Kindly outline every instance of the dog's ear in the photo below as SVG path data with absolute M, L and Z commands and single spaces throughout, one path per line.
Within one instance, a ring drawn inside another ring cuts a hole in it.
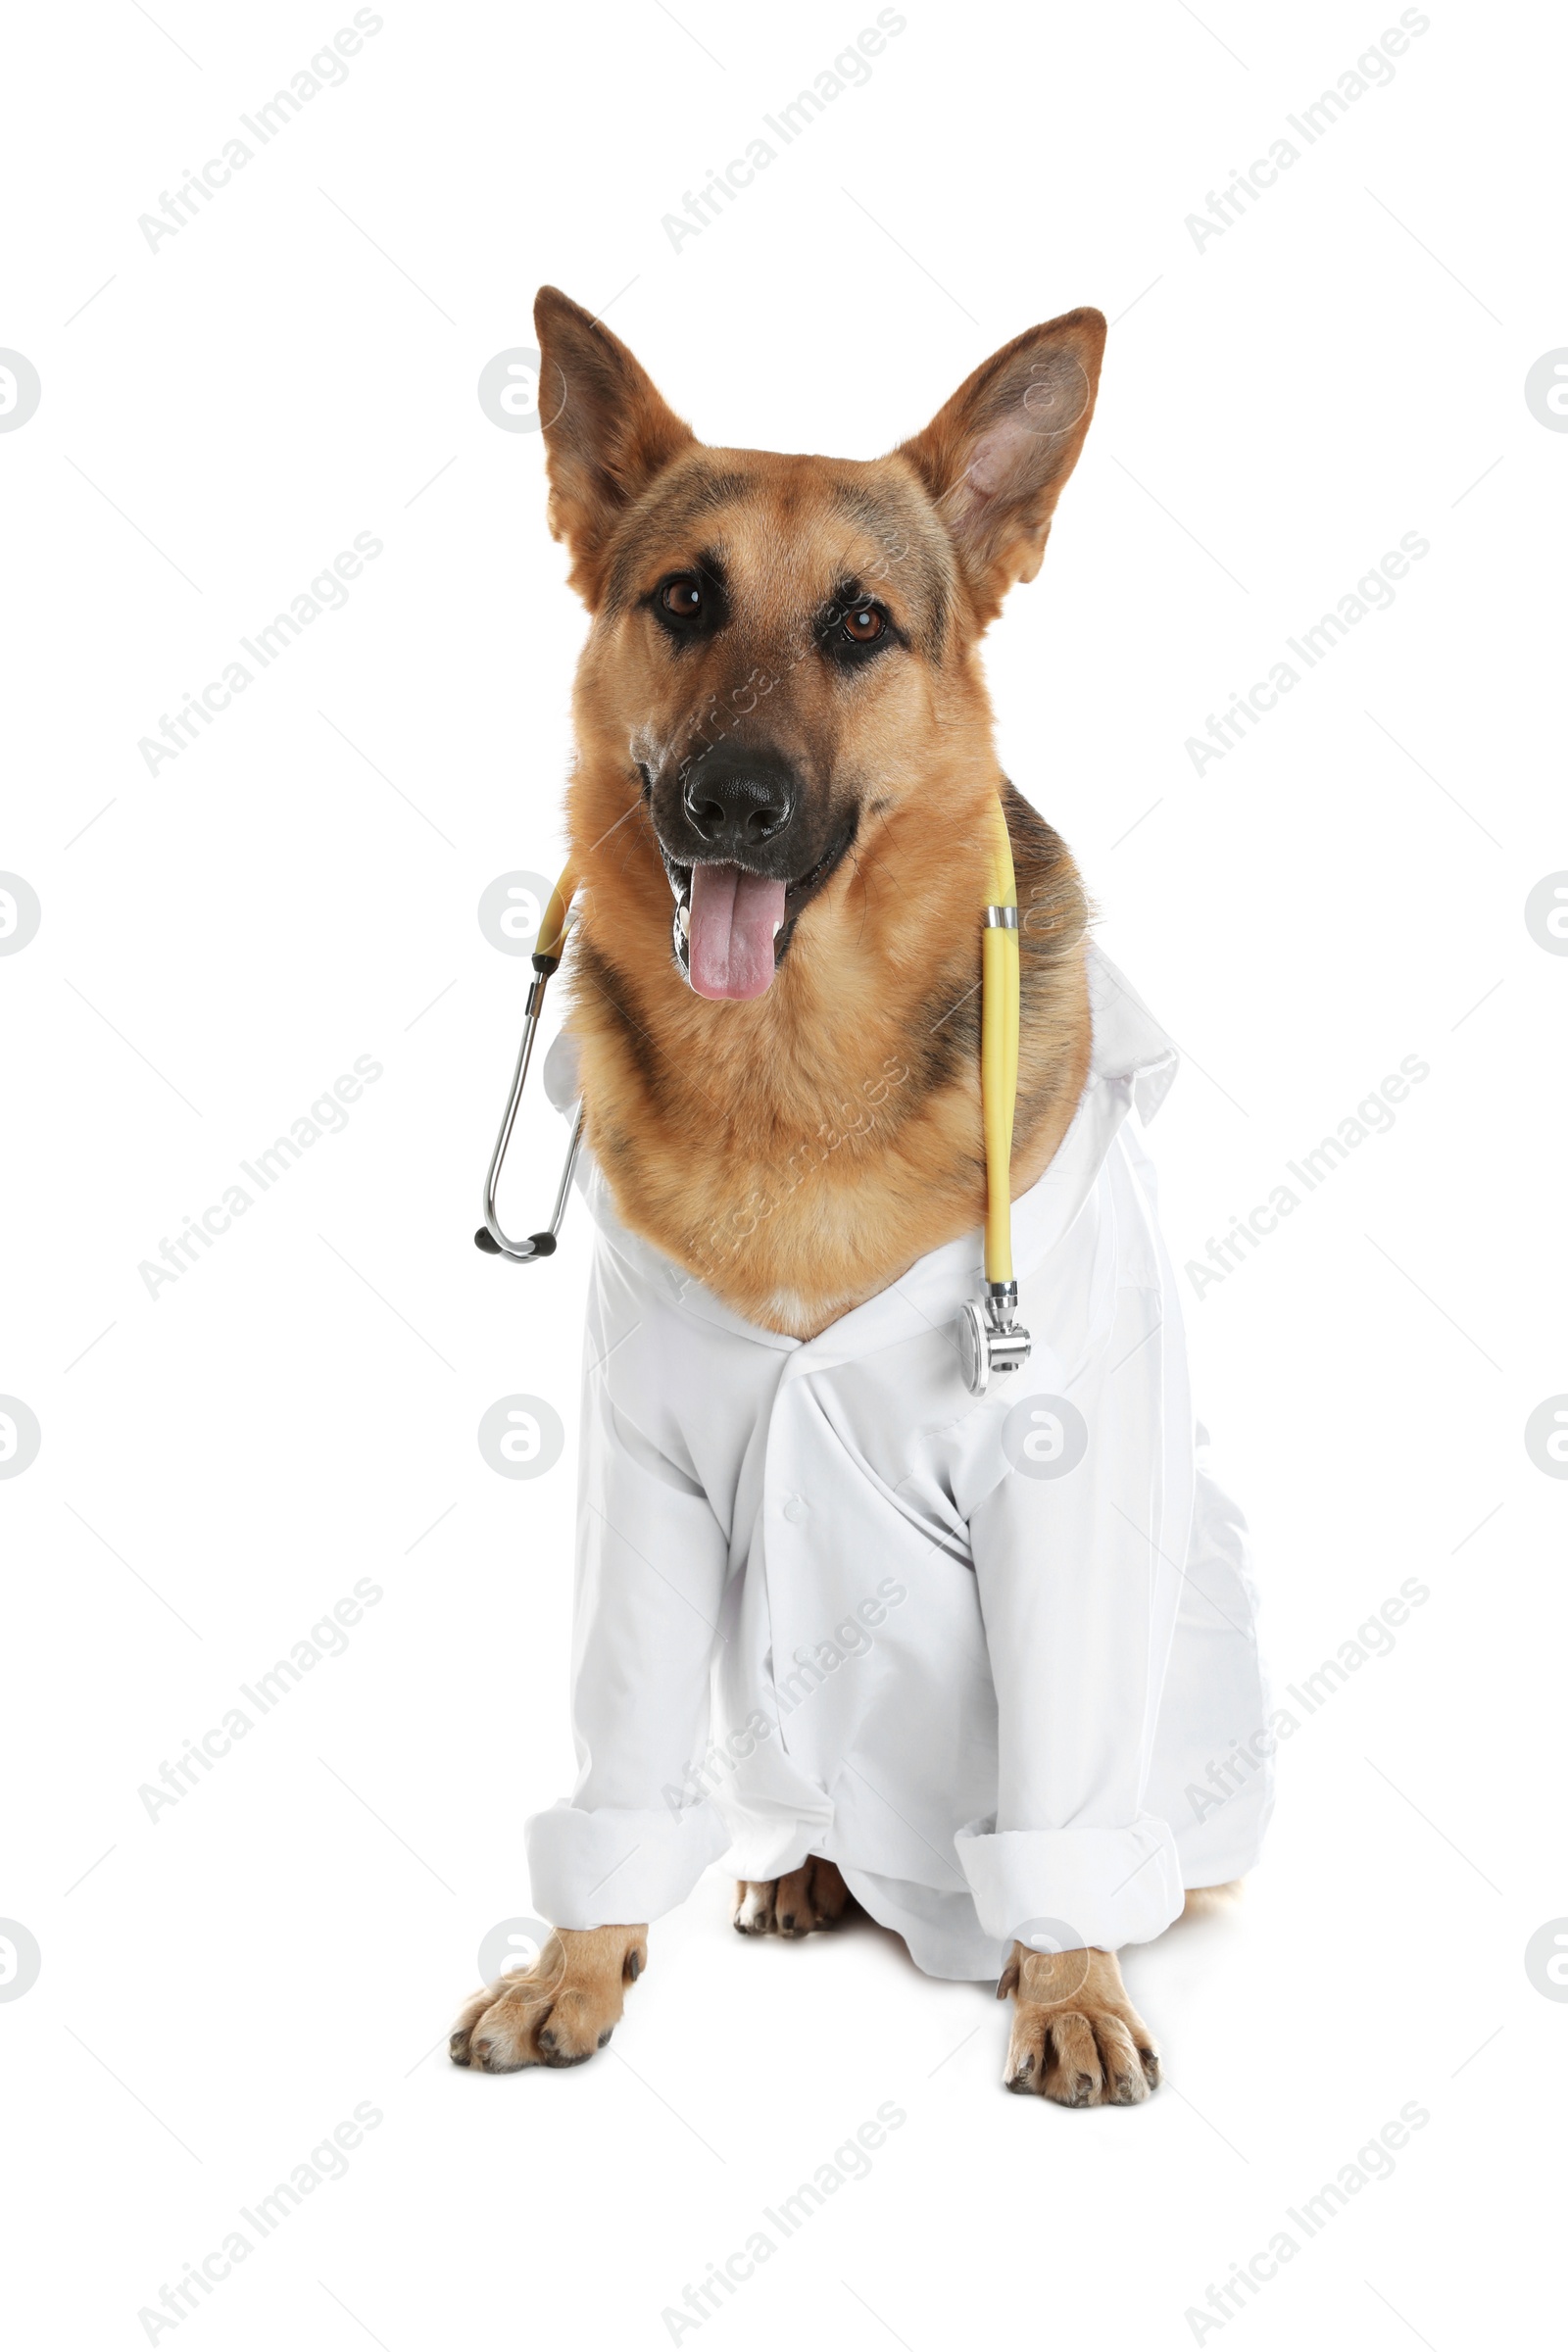
M 954 539 L 982 624 L 994 617 L 1013 581 L 1033 579 L 1039 568 L 1056 500 L 1077 460 L 1093 414 L 1106 328 L 1101 312 L 1082 308 L 1025 332 L 978 368 L 921 433 L 902 445 L 899 453 L 914 466 Z
M 604 554 L 617 518 L 662 467 L 695 440 L 691 429 L 667 406 L 637 360 L 613 334 L 559 290 L 546 286 L 536 296 L 534 318 L 541 360 L 539 403 L 550 485 L 548 519 L 553 536 L 566 544 L 572 559 L 570 580 L 592 612 L 602 592 Z

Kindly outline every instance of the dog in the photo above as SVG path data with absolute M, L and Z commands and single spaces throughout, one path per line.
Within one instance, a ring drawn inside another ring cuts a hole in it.
M 1115 1956 L 1251 1866 L 1268 1811 L 1267 1717 L 1243 1520 L 1205 1467 L 1188 1399 L 1180 1309 L 1154 1217 L 1152 1170 L 1127 1114 L 1152 1115 L 1176 1066 L 1171 1044 L 1090 940 L 1090 903 L 1064 842 L 1000 771 L 978 645 L 1010 589 L 1033 578 L 1094 413 L 1106 326 L 1082 309 L 1021 333 L 977 368 L 924 429 L 874 463 L 704 446 L 615 335 L 553 288 L 535 306 L 550 521 L 592 622 L 576 675 L 568 831 L 581 909 L 565 960 L 572 1003 L 552 1095 L 584 1105 L 584 1188 L 599 1230 L 591 1294 L 574 1641 L 578 1789 L 527 1827 L 535 1903 L 558 1923 L 535 1962 L 472 1996 L 450 2039 L 453 2060 L 488 2072 L 579 2064 L 607 2042 L 648 1956 L 647 1921 L 679 1902 L 727 1844 L 739 1855 L 738 1930 L 798 1937 L 862 1905 L 933 1975 L 993 1980 L 1013 2005 L 1004 2082 L 1066 2106 L 1141 2103 L 1160 2079 L 1156 2044 L 1129 1999 Z M 1021 1017 L 1010 1190 L 1036 1362 L 976 1401 L 958 1380 L 950 1317 L 975 1286 L 986 1175 L 979 1107 L 979 925 L 999 794 L 1018 878 Z

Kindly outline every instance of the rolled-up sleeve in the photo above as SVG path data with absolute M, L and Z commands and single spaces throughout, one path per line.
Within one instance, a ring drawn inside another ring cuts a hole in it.
M 1173 1830 L 1143 1803 L 1192 1512 L 1191 1421 L 1179 1311 L 1156 1272 L 1152 1281 L 1118 1288 L 1108 1323 L 1059 1397 L 1043 1395 L 1027 1370 L 1008 1385 L 1019 1396 L 997 1425 L 1003 1473 L 970 1516 L 970 1538 L 998 1706 L 998 1811 L 958 1832 L 956 1845 L 985 1932 L 1007 1940 L 1041 1921 L 1054 1942 L 1114 1948 L 1157 1936 L 1181 1911 L 1182 1878 Z
M 591 1321 L 583 1414 L 573 1619 L 572 1720 L 579 1771 L 572 1796 L 528 1819 L 526 1842 L 533 1905 L 556 1926 L 578 1928 L 652 1920 L 679 1904 L 729 1841 L 729 1833 L 692 1769 L 703 1757 L 709 1730 L 710 1674 L 728 1560 L 727 1539 L 701 1486 L 616 1406 L 610 1383 L 592 1361 L 607 1349 L 602 1327 Z

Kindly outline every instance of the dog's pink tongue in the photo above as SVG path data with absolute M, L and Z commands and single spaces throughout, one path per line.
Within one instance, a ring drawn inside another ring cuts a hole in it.
M 692 988 L 707 999 L 753 1000 L 765 992 L 774 974 L 774 936 L 784 916 L 785 885 L 730 864 L 699 863 L 693 869 L 690 905 L 689 966 Z

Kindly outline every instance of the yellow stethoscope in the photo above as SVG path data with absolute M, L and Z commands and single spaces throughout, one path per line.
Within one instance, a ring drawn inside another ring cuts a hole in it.
M 1017 1320 L 1017 1289 L 1011 1257 L 1010 1161 L 1019 1053 L 1020 1015 L 1019 920 L 1010 838 L 1000 800 L 994 803 L 990 898 L 982 916 L 981 1098 L 987 1176 L 983 1298 L 967 1302 L 959 1315 L 956 1343 L 966 1384 L 973 1396 L 985 1396 L 992 1378 L 1020 1369 L 1030 1356 L 1030 1334 Z M 511 1240 L 500 1223 L 496 1195 L 539 1028 L 547 984 L 561 963 L 576 879 L 569 864 L 552 891 L 541 920 L 532 958 L 534 976 L 526 997 L 524 1029 L 510 1094 L 485 1180 L 482 1225 L 473 1238 L 482 1250 L 521 1264 L 555 1251 L 582 1141 L 583 1106 L 578 1102 L 568 1151 L 549 1226 L 520 1242 Z

